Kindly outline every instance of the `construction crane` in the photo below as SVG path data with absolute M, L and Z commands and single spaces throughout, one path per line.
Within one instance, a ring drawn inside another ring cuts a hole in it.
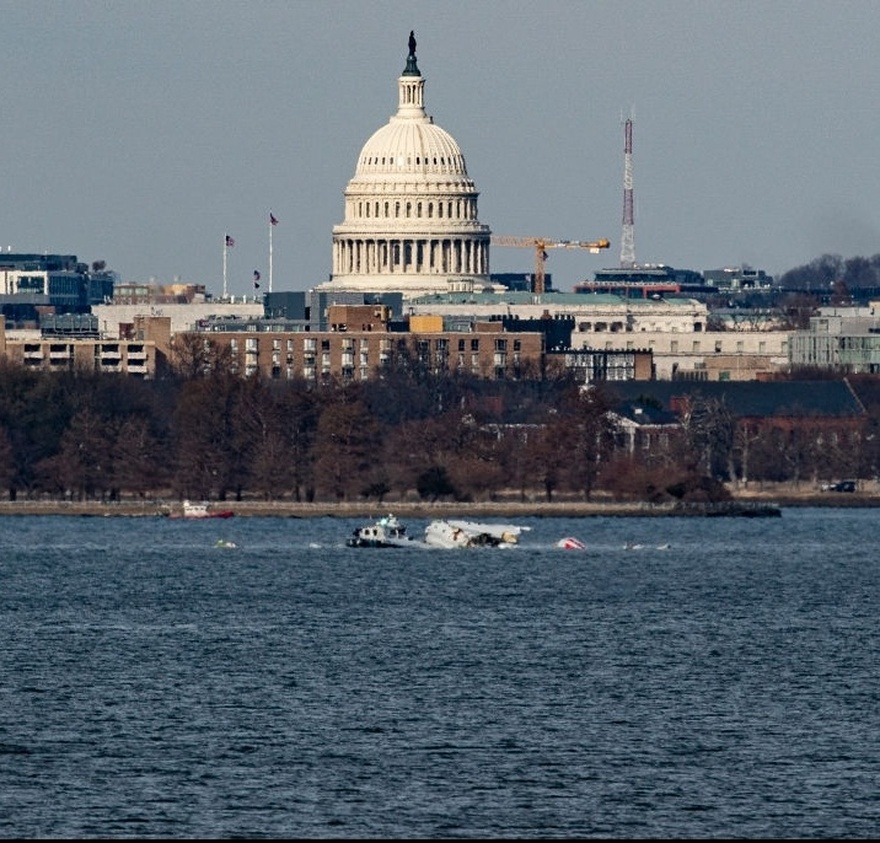
M 602 250 L 610 247 L 609 239 L 602 239 L 591 241 L 558 240 L 550 238 L 533 237 L 491 236 L 492 245 L 534 248 L 535 252 L 535 270 L 532 287 L 532 292 L 542 295 L 545 291 L 545 262 L 548 256 L 546 250 L 552 248 L 585 248 L 597 254 Z

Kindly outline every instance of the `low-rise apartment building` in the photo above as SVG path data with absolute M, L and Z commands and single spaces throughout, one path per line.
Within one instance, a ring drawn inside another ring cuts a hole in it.
M 338 378 L 344 380 L 368 380 L 382 368 L 403 357 L 416 361 L 434 371 L 467 371 L 481 378 L 497 379 L 522 377 L 528 371 L 540 372 L 544 361 L 544 336 L 540 333 L 505 333 L 500 323 L 475 323 L 468 332 L 432 330 L 430 325 L 423 325 L 414 331 L 389 331 L 385 322 L 377 321 L 364 326 L 361 318 L 355 317 L 350 321 L 340 311 L 330 317 L 337 330 L 316 332 L 308 331 L 267 331 L 251 330 L 195 332 L 214 345 L 228 358 L 233 369 L 245 376 L 261 375 L 266 378 L 288 380 L 298 378 L 318 382 Z M 179 343 L 185 343 L 185 332 L 174 339 Z
M 49 333 L 34 329 L 7 329 L 0 319 L 0 358 L 26 368 L 55 371 L 93 371 L 124 374 L 150 380 L 166 364 L 170 345 L 170 319 L 137 317 L 132 323 L 118 326 L 114 337 L 79 335 L 67 336 L 60 332 Z
M 140 340 L 104 340 L 43 337 L 37 332 L 31 337 L 1 337 L 0 342 L 0 357 L 5 357 L 9 362 L 33 369 L 64 371 L 82 370 L 119 373 L 146 379 L 155 376 L 157 364 L 156 343 Z

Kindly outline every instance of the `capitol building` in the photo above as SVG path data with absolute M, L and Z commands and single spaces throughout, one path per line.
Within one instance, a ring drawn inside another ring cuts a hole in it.
M 454 138 L 426 113 L 424 102 L 425 80 L 417 66 L 415 38 L 411 32 L 405 69 L 398 79 L 398 111 L 366 141 L 358 157 L 354 176 L 345 187 L 344 219 L 332 231 L 332 270 L 330 280 L 316 288 L 324 292 L 401 292 L 406 299 L 430 294 L 489 288 L 489 255 L 491 231 L 478 220 L 478 192 L 467 171 L 464 155 Z

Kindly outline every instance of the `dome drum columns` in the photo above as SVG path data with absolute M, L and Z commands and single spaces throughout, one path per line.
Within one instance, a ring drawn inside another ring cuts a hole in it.
M 466 238 L 419 238 L 345 239 L 337 238 L 334 244 L 333 277 L 350 275 L 427 274 L 462 274 L 484 276 L 488 271 L 489 241 Z

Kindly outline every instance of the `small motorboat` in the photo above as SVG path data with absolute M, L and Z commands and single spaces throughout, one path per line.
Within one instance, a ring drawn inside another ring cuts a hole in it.
M 234 516 L 233 510 L 219 510 L 211 509 L 207 503 L 194 503 L 188 500 L 183 500 L 182 513 L 171 513 L 170 518 L 194 519 L 198 520 L 203 519 L 216 518 L 227 519 Z
M 392 513 L 373 523 L 356 528 L 346 542 L 347 547 L 394 548 L 423 546 L 423 543 L 409 536 L 406 532 L 406 527 Z

